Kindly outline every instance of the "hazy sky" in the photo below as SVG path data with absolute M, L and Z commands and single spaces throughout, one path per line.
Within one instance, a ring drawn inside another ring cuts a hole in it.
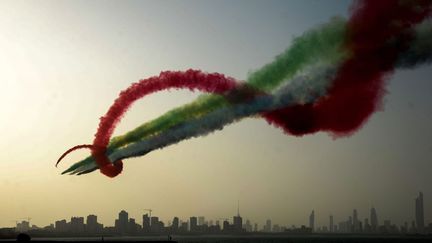
M 182 142 L 139 158 L 126 160 L 123 174 L 111 180 L 97 172 L 84 176 L 61 176 L 60 172 L 76 161 L 88 155 L 88 151 L 75 152 L 56 169 L 54 164 L 60 154 L 73 145 L 91 142 L 99 121 L 119 92 L 133 82 L 169 70 L 201 69 L 210 72 L 220 72 L 244 81 L 249 73 L 267 63 L 289 46 L 293 37 L 335 15 L 347 16 L 349 1 L 228 1 L 0 1 L 0 149 L 0 190 L 1 194 L 0 227 L 13 226 L 15 220 L 29 216 L 34 224 L 43 226 L 60 219 L 95 214 L 104 225 L 112 225 L 120 210 L 124 209 L 140 223 L 144 208 L 152 208 L 154 214 L 166 222 L 176 216 L 186 219 L 192 216 L 205 216 L 209 219 L 232 217 L 235 213 L 239 199 L 241 216 L 261 225 L 268 218 L 281 225 L 307 224 L 310 211 L 315 208 L 317 225 L 327 224 L 329 214 L 333 214 L 336 222 L 345 220 L 355 207 L 362 220 L 369 215 L 369 207 L 376 206 L 379 220 L 390 219 L 397 224 L 414 219 L 414 199 L 420 189 L 424 193 L 426 222 L 432 222 L 432 160 L 432 99 L 431 66 L 396 72 L 389 82 L 388 91 L 382 111 L 375 114 L 359 132 L 350 137 L 336 140 L 323 133 L 298 138 L 287 136 L 261 119 L 247 119 L 208 136 Z M 121 134 L 171 109 L 194 99 L 198 94 L 183 91 L 160 92 L 140 101 L 130 110 L 114 134 Z

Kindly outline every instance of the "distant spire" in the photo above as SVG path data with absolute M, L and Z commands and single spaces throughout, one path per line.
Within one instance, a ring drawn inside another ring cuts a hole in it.
M 238 205 L 237 212 L 237 216 L 240 216 L 239 211 L 239 199 L 238 201 Z

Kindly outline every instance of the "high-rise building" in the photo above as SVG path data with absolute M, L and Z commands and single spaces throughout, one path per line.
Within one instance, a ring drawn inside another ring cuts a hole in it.
M 313 209 L 309 217 L 309 227 L 311 228 L 312 232 L 314 232 L 315 224 L 314 225 L 315 221 L 315 216 L 314 211 Z
M 151 232 L 161 232 L 163 228 L 162 223 L 163 222 L 160 222 L 158 217 L 152 216 L 150 219 L 150 224 Z
M 133 235 L 137 234 L 140 229 L 140 225 L 136 223 L 135 219 L 134 218 L 130 218 L 128 224 L 127 229 L 127 233 L 131 235 Z
M 178 231 L 184 233 L 188 231 L 188 222 L 180 222 L 180 225 Z
M 70 224 L 70 228 L 71 232 L 78 233 L 83 233 L 84 231 L 85 226 L 84 223 L 84 217 L 72 217 L 71 220 Z
M 176 232 L 178 230 L 179 226 L 179 219 L 178 217 L 174 217 L 173 220 L 172 225 L 171 227 L 173 232 Z
M 330 215 L 329 220 L 329 230 L 330 232 L 334 232 L 334 228 L 333 215 Z
M 423 233 L 424 231 L 424 217 L 423 198 L 423 193 L 421 192 L 419 192 L 419 196 L 415 199 L 415 215 L 417 230 L 419 233 Z
M 205 223 L 205 217 L 203 216 L 199 216 L 198 219 L 198 225 L 204 225 Z
M 237 232 L 242 232 L 243 230 L 242 224 L 243 220 L 242 222 L 242 217 L 240 216 L 239 207 L 239 202 L 238 200 L 237 215 L 235 216 L 233 216 L 233 223 L 234 231 Z
M 277 233 L 281 231 L 281 227 L 277 224 L 274 224 L 272 229 L 272 233 L 273 232 Z
M 367 233 L 371 232 L 371 226 L 370 226 L 368 218 L 365 218 L 364 220 L 364 224 L 363 231 Z
M 378 220 L 376 211 L 374 207 L 372 207 L 370 211 L 371 228 L 372 233 L 373 232 L 376 232 L 378 229 Z
M 270 219 L 269 219 L 265 221 L 267 222 L 266 223 L 264 227 L 264 232 L 271 232 L 272 227 L 272 223 Z
M 197 217 L 190 217 L 190 231 L 192 232 L 196 232 L 198 227 L 196 226 L 198 225 L 197 222 Z
M 88 215 L 86 221 L 86 232 L 91 233 L 97 233 L 102 231 L 103 227 L 103 225 L 98 223 L 97 220 L 97 216 L 95 215 Z
M 347 224 L 347 232 L 352 233 L 353 229 L 353 221 L 352 216 L 349 216 Z
M 242 230 L 242 217 L 239 215 L 235 216 L 233 216 L 233 222 L 234 230 L 237 232 L 241 232 Z
M 233 217 L 234 231 L 238 232 L 242 232 L 243 226 L 243 220 L 241 216 L 240 218 L 240 213 L 238 209 L 237 210 L 237 216 L 235 216 Z
M 129 222 L 128 213 L 124 210 L 122 210 L 119 214 L 117 221 L 116 219 L 116 224 L 115 226 L 117 233 L 124 234 L 127 232 Z
M 247 231 L 245 232 L 252 232 L 252 226 L 250 220 L 246 220 L 246 222 L 243 228 L 245 228 L 243 229 Z
M 388 231 L 390 230 L 391 226 L 391 220 L 384 220 L 384 223 L 383 221 L 385 229 Z
M 150 232 L 150 219 L 148 215 L 149 214 L 144 214 L 143 217 L 143 230 L 146 232 Z
M 17 232 L 26 232 L 30 230 L 30 222 L 28 221 L 22 221 L 21 223 L 17 223 L 16 226 L 16 228 L 15 228 Z
M 69 231 L 69 225 L 65 219 L 57 221 L 55 223 L 55 230 L 58 232 L 65 232 Z
M 352 231 L 355 232 L 359 232 L 359 223 L 360 223 L 358 219 L 358 214 L 356 209 L 354 209 L 353 212 L 353 227 Z
M 230 231 L 230 225 L 228 221 L 226 220 L 224 220 L 223 223 L 223 231 L 228 231 L 226 232 Z

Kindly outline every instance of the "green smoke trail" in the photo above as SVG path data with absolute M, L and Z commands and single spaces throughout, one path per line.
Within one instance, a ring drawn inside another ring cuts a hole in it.
M 268 92 L 279 86 L 285 80 L 289 80 L 299 71 L 306 66 L 316 62 L 324 60 L 329 63 L 339 60 L 344 56 L 344 52 L 340 48 L 342 44 L 345 30 L 345 21 L 340 18 L 334 18 L 328 23 L 314 30 L 307 32 L 300 37 L 294 39 L 292 46 L 279 56 L 271 63 L 252 73 L 247 79 L 247 83 L 255 89 Z M 140 126 L 124 135 L 113 138 L 109 146 L 109 150 L 117 148 L 142 139 L 154 133 L 159 132 L 171 127 L 180 122 L 198 117 L 230 103 L 223 96 L 217 95 L 202 95 L 194 102 L 172 110 L 153 120 Z
M 327 23 L 306 32 L 299 37 L 294 38 L 292 45 L 286 50 L 275 58 L 275 60 L 249 75 L 247 82 L 252 88 L 266 92 L 270 92 L 295 75 L 309 65 L 322 61 L 329 63 L 333 63 L 338 62 L 346 57 L 347 53 L 342 48 L 344 40 L 346 28 L 346 21 L 342 18 L 338 17 L 334 17 Z M 230 104 L 223 96 L 217 95 L 201 95 L 196 101 L 174 109 L 151 121 L 143 124 L 135 129 L 121 136 L 113 137 L 108 147 L 108 153 L 126 145 L 139 141 L 153 135 L 155 135 L 180 123 L 197 118 L 219 108 L 226 106 Z M 67 173 L 72 171 L 82 165 L 93 162 L 93 160 L 91 156 L 72 166 L 62 173 Z
M 344 36 L 344 29 L 345 23 L 340 19 L 334 19 L 328 24 L 322 26 L 321 28 L 310 31 L 300 37 L 295 39 L 292 47 L 276 58 L 276 60 L 250 75 L 249 83 L 264 90 L 273 90 L 286 80 L 298 73 L 303 72 L 309 72 L 303 68 L 321 60 L 328 63 L 327 59 L 336 64 L 348 55 L 342 52 L 340 46 Z M 221 108 L 229 104 L 222 96 L 202 96 L 192 103 L 173 110 L 158 118 L 145 124 L 123 136 L 114 138 L 110 144 L 109 155 L 115 150 L 127 144 L 141 140 L 149 136 L 155 136 L 174 126 L 202 116 L 216 109 Z M 432 62 L 432 28 L 431 21 L 428 20 L 415 27 L 415 38 L 409 49 L 400 56 L 396 65 L 399 68 L 411 68 L 421 64 Z M 83 170 L 76 169 L 94 163 L 92 157 L 88 157 L 72 166 L 62 173 L 78 173 Z M 293 64 L 294 68 L 290 65 L 290 61 L 289 57 L 293 58 L 294 56 L 299 59 L 299 62 Z M 302 57 L 299 53 L 304 53 L 315 56 Z M 274 77 L 274 79 L 265 79 L 265 74 Z M 283 63 L 288 66 L 284 72 L 283 67 Z M 327 48 L 322 44 L 328 44 Z M 194 116 L 186 113 L 191 112 Z M 321 46 L 316 44 L 321 42 Z M 278 82 L 273 82 L 275 78 Z M 338 39 L 336 35 L 340 35 Z

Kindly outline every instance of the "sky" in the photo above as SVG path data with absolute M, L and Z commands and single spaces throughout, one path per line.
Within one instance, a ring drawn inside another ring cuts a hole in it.
M 147 207 L 166 222 L 176 216 L 185 220 L 192 216 L 204 216 L 208 219 L 227 218 L 236 214 L 238 200 L 242 217 L 262 226 L 267 218 L 280 225 L 307 225 L 310 212 L 314 209 L 318 226 L 328 225 L 328 215 L 333 214 L 336 222 L 345 221 L 355 207 L 361 219 L 369 217 L 369 207 L 376 207 L 380 222 L 387 218 L 398 224 L 414 220 L 414 200 L 420 190 L 424 193 L 426 223 L 432 222 L 432 179 L 430 175 L 432 150 L 432 100 L 431 65 L 411 70 L 397 71 L 389 78 L 386 97 L 381 110 L 372 116 L 364 127 L 350 137 L 336 139 L 324 133 L 298 137 L 287 136 L 280 130 L 268 125 L 263 119 L 248 118 L 205 137 L 191 139 L 144 156 L 124 161 L 124 172 L 112 180 L 97 172 L 83 176 L 59 175 L 71 164 L 87 156 L 89 151 L 77 151 L 55 168 L 56 159 L 67 149 L 77 144 L 91 143 L 99 121 L 120 91 L 133 82 L 170 70 L 202 69 L 207 72 L 219 72 L 243 81 L 250 72 L 263 66 L 288 47 L 294 37 L 334 16 L 348 16 L 350 1 L 227 1 L 0 1 L 0 145 L 0 191 L 2 195 L 0 207 L 0 227 L 14 226 L 16 220 L 31 217 L 31 223 L 42 226 L 73 216 L 98 215 L 98 221 L 112 226 L 119 211 L 124 209 L 140 223 Z M 120 135 L 172 109 L 195 99 L 199 94 L 186 91 L 164 91 L 139 100 L 116 128 L 115 135 Z

